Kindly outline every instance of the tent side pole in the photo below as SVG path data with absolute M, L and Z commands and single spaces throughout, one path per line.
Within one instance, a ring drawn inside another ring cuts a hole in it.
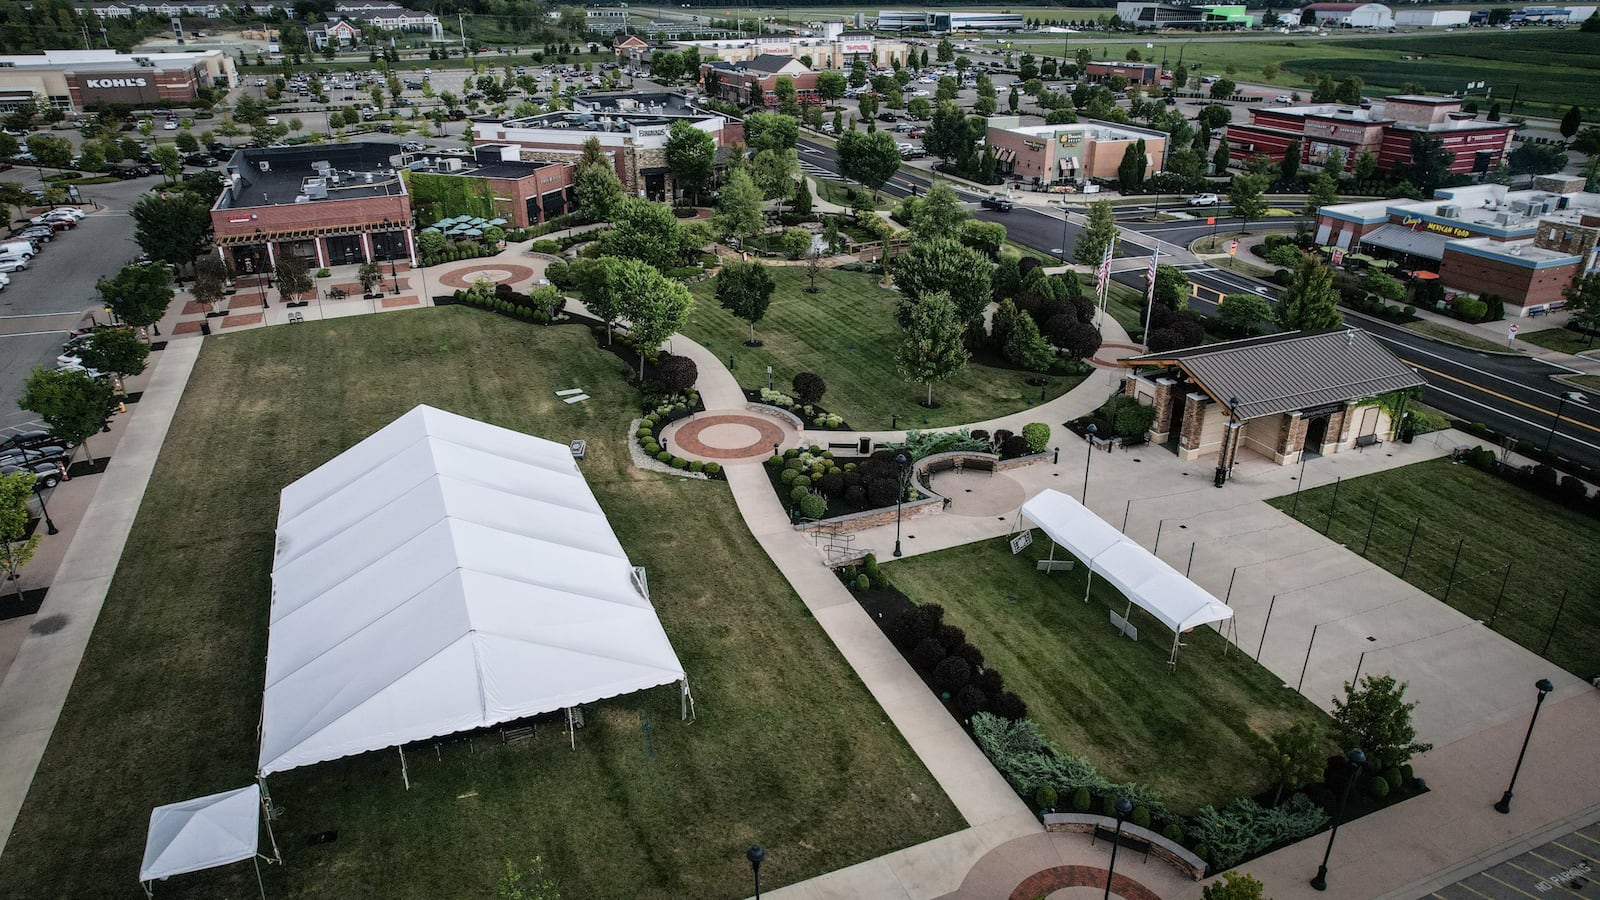
M 406 790 L 409 791 L 410 787 L 407 764 L 404 756 L 403 747 L 397 745 L 397 750 L 399 754 L 402 770 L 402 778 Z
M 270 797 L 267 793 L 264 776 L 258 778 L 262 796 L 262 816 L 273 852 L 274 861 L 280 864 L 283 862 L 279 848 L 276 842 L 274 833 L 271 824 L 271 804 Z
M 141 881 L 140 884 L 147 898 L 153 899 L 154 894 L 153 891 L 153 882 Z
M 1174 637 L 1169 658 L 1169 669 L 1175 669 L 1176 661 L 1176 655 L 1181 637 L 1181 632 L 1174 630 Z
M 569 741 L 571 750 L 575 751 L 575 732 L 573 711 L 571 707 L 566 708 L 566 714 L 569 736 Z
M 680 680 L 680 721 L 687 720 L 688 714 L 688 691 L 687 678 Z
M 255 872 L 259 892 L 262 900 L 266 900 L 265 892 L 258 861 L 259 857 L 252 857 L 252 861 Z
M 1089 601 L 1092 584 L 1093 573 L 1090 567 L 1086 565 L 1086 580 L 1085 593 L 1083 601 L 1086 605 Z

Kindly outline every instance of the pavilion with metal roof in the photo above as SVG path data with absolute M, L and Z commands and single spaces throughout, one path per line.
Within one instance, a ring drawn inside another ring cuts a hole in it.
M 1241 448 L 1252 450 L 1283 465 L 1298 463 L 1303 453 L 1324 454 L 1369 446 L 1393 438 L 1400 420 L 1401 402 L 1384 403 L 1424 384 L 1421 377 L 1367 332 L 1356 327 L 1309 332 L 1291 332 L 1127 357 L 1119 362 L 1136 370 L 1124 378 L 1123 392 L 1156 409 L 1156 417 L 1147 436 L 1154 444 L 1176 439 L 1179 458 L 1194 459 L 1214 451 L 1218 453 L 1218 484 L 1224 482 Z

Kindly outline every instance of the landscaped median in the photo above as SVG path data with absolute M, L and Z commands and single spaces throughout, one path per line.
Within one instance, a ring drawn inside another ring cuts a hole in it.
M 765 885 L 794 882 L 959 830 L 963 820 L 745 528 L 726 486 L 636 470 L 629 459 L 627 428 L 642 399 L 583 325 L 543 327 L 460 307 L 322 321 L 208 339 L 173 424 L 100 619 L 0 866 L 0 896 L 113 896 L 131 893 L 152 807 L 250 783 L 255 771 L 278 490 L 421 402 L 562 442 L 587 440 L 582 469 L 633 562 L 648 570 L 651 601 L 694 684 L 698 718 L 681 722 L 675 688 L 588 705 L 573 750 L 560 722 L 542 724 L 531 739 L 505 745 L 495 733 L 408 749 L 410 791 L 404 789 L 395 752 L 366 754 L 274 775 L 271 796 L 284 811 L 273 825 L 286 865 L 262 867 L 268 896 L 493 897 L 507 868 L 542 869 L 566 898 L 738 898 L 750 891 L 746 846 L 766 846 Z M 256 891 L 251 868 L 235 866 L 164 882 L 162 897 L 242 897 Z M 589 397 L 569 404 L 555 393 L 576 388 Z

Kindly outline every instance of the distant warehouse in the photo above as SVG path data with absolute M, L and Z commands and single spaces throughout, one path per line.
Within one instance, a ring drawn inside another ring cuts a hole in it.
M 1245 5 L 1195 5 L 1155 2 L 1118 2 L 1116 6 L 1116 15 L 1124 22 L 1141 29 L 1229 30 L 1252 27 L 1254 20 L 1247 12 Z
M 984 31 L 1020 31 L 1026 29 L 1026 22 L 1022 14 L 1000 13 L 881 10 L 878 17 L 877 29 L 881 31 L 923 31 L 933 33 Z
M 1302 22 L 1304 13 L 1309 12 L 1314 16 L 1314 23 L 1321 27 L 1364 29 L 1385 29 L 1394 27 L 1395 19 L 1392 10 L 1383 4 L 1375 3 L 1340 2 L 1316 2 L 1302 8 Z

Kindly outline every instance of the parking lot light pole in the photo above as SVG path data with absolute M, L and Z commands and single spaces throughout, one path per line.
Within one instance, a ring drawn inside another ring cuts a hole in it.
M 1514 786 L 1526 753 L 1540 709 L 1546 697 L 1554 688 L 1553 684 L 1547 677 L 1538 681 L 1535 686 L 1538 692 L 1536 703 L 1510 782 L 1502 797 L 1493 807 L 1502 814 L 1509 814 Z
M 1087 505 L 1087 490 L 1089 485 L 1090 467 L 1092 460 L 1092 455 L 1097 427 L 1093 422 L 1087 426 L 1086 440 L 1088 445 L 1086 455 L 1084 483 L 1081 495 L 1081 501 L 1086 508 Z
M 36 483 L 35 488 L 35 492 L 40 504 L 42 516 L 46 524 L 48 535 L 59 535 L 59 529 L 54 523 L 48 511 L 42 486 Z
M 1339 805 L 1334 817 L 1324 857 L 1315 876 L 1311 879 L 1310 884 L 1315 890 L 1323 891 L 1327 890 L 1327 881 L 1328 863 L 1339 826 L 1343 817 L 1350 793 L 1361 773 L 1362 768 L 1366 761 L 1366 756 L 1362 750 L 1353 748 L 1345 755 L 1351 767 L 1347 782 L 1342 793 Z
M 1543 447 L 1544 452 L 1548 452 L 1557 430 L 1561 422 L 1565 404 L 1569 401 L 1587 405 L 1587 396 L 1579 391 L 1567 391 L 1560 396 L 1556 413 Z

